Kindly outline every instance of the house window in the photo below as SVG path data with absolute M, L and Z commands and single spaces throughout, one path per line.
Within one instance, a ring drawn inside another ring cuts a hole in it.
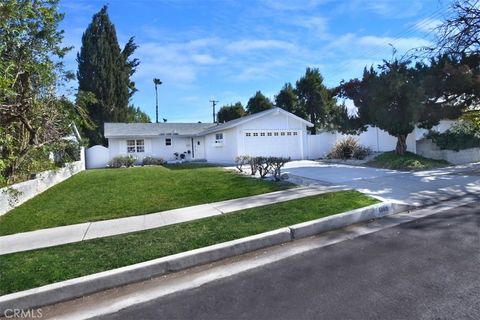
M 281 132 L 280 136 L 281 134 L 281 136 L 285 136 L 285 132 Z
M 135 146 L 135 140 L 127 140 L 127 153 L 134 153 L 136 149 Z
M 261 131 L 260 136 L 265 136 L 265 134 L 266 133 L 262 132 Z
M 200 146 L 200 141 L 197 141 L 197 145 Z
M 136 140 L 136 150 L 138 153 L 142 153 L 146 151 L 145 150 L 144 140 Z
M 278 132 L 274 132 L 274 136 L 278 136 L 280 134 Z
M 268 136 L 272 136 L 272 132 L 268 132 L 267 135 Z
M 223 133 L 217 133 L 215 136 L 215 140 L 223 140 Z
M 127 153 L 134 153 L 136 152 L 141 153 L 145 152 L 144 140 L 143 139 L 141 140 L 127 140 Z
M 246 133 L 245 135 L 248 137 L 252 136 L 251 135 L 251 133 Z
M 287 132 L 287 136 L 291 136 L 292 133 L 291 132 Z
M 166 138 L 165 141 L 165 145 L 167 146 L 171 146 L 172 144 L 172 139 L 170 138 Z
M 297 132 L 293 132 L 293 134 L 295 137 L 298 133 Z
M 257 137 L 258 135 L 257 131 L 256 133 L 255 131 L 253 134 L 254 137 Z

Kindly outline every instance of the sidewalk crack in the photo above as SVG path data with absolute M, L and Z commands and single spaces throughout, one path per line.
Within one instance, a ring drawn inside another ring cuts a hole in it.
M 81 240 L 81 241 L 85 241 L 84 240 L 89 230 L 91 225 L 92 225 L 92 222 L 89 222 L 89 224 L 86 230 L 85 231 L 85 232 Z

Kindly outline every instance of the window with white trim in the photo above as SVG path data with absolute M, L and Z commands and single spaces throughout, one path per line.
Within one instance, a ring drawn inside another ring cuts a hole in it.
M 215 139 L 214 143 L 219 145 L 223 144 L 223 133 L 216 133 L 215 135 Z
M 278 132 L 274 132 L 274 136 L 278 136 L 280 134 Z
M 285 132 L 281 132 L 280 136 L 281 134 L 281 136 L 285 136 Z
M 272 132 L 268 132 L 267 135 L 268 136 L 272 136 Z
M 172 144 L 172 139 L 170 138 L 165 138 L 165 145 L 167 146 L 171 146 Z
M 145 146 L 143 138 L 138 140 L 127 140 L 127 153 L 133 153 L 138 152 L 136 153 L 141 153 L 145 152 Z
M 291 132 L 287 132 L 287 136 L 291 136 L 292 133 Z
M 134 153 L 136 149 L 135 140 L 127 140 L 127 153 Z
M 145 152 L 145 146 L 143 138 L 142 140 L 136 140 L 136 151 L 137 153 L 141 153 Z
M 297 132 L 293 132 L 293 134 L 295 137 L 298 133 Z
M 251 133 L 247 132 L 245 135 L 245 136 L 250 137 L 251 135 Z
M 256 133 L 255 131 L 253 134 L 254 137 L 257 137 L 258 135 L 257 131 Z
M 260 135 L 261 136 L 265 137 L 263 136 L 265 136 L 265 132 L 261 132 Z

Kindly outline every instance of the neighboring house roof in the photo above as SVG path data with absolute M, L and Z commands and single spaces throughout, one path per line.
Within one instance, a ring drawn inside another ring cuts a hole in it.
M 257 119 L 270 114 L 275 113 L 283 113 L 304 123 L 309 127 L 313 127 L 313 124 L 295 115 L 280 108 L 276 107 L 261 112 L 245 116 L 223 123 L 217 124 L 204 130 L 201 134 L 206 134 L 216 132 L 234 127 L 252 120 Z
M 261 112 L 249 115 L 223 123 L 217 124 L 219 123 L 105 123 L 104 130 L 104 134 L 106 138 L 136 137 L 152 137 L 170 134 L 184 136 L 188 136 L 203 135 L 216 132 L 234 127 L 252 120 L 260 118 L 270 114 L 278 113 L 282 113 L 304 123 L 309 127 L 313 127 L 313 124 L 295 115 L 280 108 L 273 108 Z
M 152 137 L 162 135 L 174 135 L 189 136 L 196 135 L 207 128 L 216 125 L 212 123 L 105 123 L 104 128 L 104 134 L 106 138 L 127 137 L 131 136 L 140 137 Z

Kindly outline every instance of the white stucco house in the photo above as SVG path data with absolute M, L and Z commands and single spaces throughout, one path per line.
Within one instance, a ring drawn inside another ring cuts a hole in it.
M 223 123 L 105 123 L 104 134 L 108 141 L 108 154 L 109 160 L 118 155 L 134 154 L 140 162 L 146 156 L 160 157 L 167 161 L 176 159 L 175 153 L 184 154 L 186 160 L 204 160 L 215 163 L 233 163 L 236 156 L 240 155 L 261 156 L 282 156 L 294 159 L 306 159 L 308 155 L 307 128 L 313 126 L 313 124 L 291 113 L 279 108 L 273 108 L 268 110 Z

